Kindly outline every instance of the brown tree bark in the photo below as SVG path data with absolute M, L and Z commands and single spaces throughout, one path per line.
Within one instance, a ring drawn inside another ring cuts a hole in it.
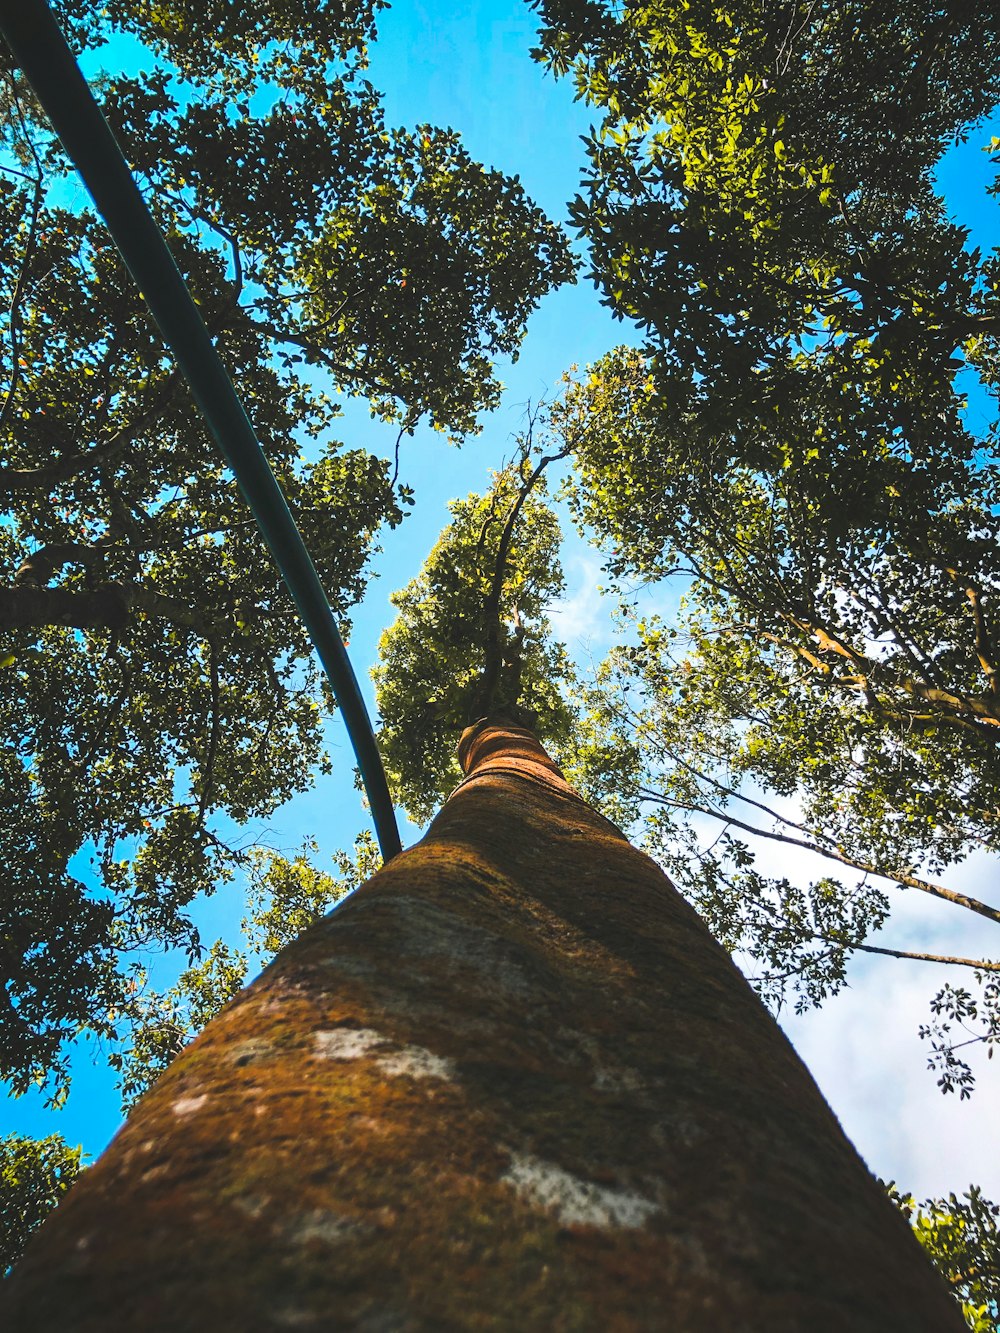
M 78 628 L 97 628 L 122 629 L 127 622 L 129 611 L 128 603 L 120 587 L 109 585 L 92 590 L 69 590 L 62 588 L 36 587 L 31 585 L 0 588 L 0 629 L 57 625 Z
M 500 721 L 467 731 L 461 748 L 467 777 L 418 845 L 401 855 L 289 948 L 180 1056 L 34 1241 L 0 1305 L 0 1327 L 37 1333 L 222 1333 L 290 1329 L 340 1330 L 689 1331 L 776 1333 L 942 1333 L 965 1325 L 909 1231 L 851 1147 L 804 1066 L 723 950 L 657 867 L 571 790 L 529 732 Z

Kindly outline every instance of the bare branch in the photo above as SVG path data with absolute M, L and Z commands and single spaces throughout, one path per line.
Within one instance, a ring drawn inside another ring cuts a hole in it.
M 718 810 L 708 804 L 696 804 L 673 799 L 647 788 L 640 788 L 639 793 L 643 798 L 672 807 L 706 815 L 736 827 L 751 835 L 798 847 L 837 862 L 859 872 L 895 882 L 899 885 L 915 889 L 965 908 L 1000 924 L 1000 911 L 972 897 L 950 890 L 939 884 L 922 879 L 906 871 L 878 866 L 850 856 L 840 848 L 753 826 L 722 810 Z
M 846 947 L 872 953 L 898 958 L 968 967 L 985 972 L 1000 972 L 1000 962 L 973 959 L 960 956 L 948 956 L 914 951 L 898 950 L 880 946 L 858 943 Z M 827 938 L 819 936 L 815 938 Z
M 509 513 L 500 537 L 490 586 L 484 605 L 484 621 L 486 626 L 484 666 L 480 683 L 475 693 L 474 712 L 484 716 L 492 710 L 503 663 L 500 605 L 510 546 L 520 513 L 530 493 L 548 466 L 568 456 L 573 446 L 568 444 L 554 454 L 542 456 L 527 478 L 522 477 L 517 497 Z M 528 461 L 530 451 L 522 460 L 522 465 Z M 523 640 L 523 629 L 519 637 Z

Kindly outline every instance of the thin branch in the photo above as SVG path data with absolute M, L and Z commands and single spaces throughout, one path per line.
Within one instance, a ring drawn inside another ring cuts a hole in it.
M 91 763 L 99 747 L 104 746 L 106 751 L 113 748 L 113 744 L 109 744 L 109 737 L 120 733 L 122 715 L 129 698 L 134 676 L 132 671 L 121 662 L 118 652 L 118 643 L 114 639 L 105 656 L 105 662 L 112 657 L 122 669 L 122 680 L 121 685 L 115 697 L 105 709 L 105 720 L 103 725 L 99 722 L 95 723 L 89 745 L 72 759 L 72 768 L 78 774 L 84 773 Z
M 1000 962 L 956 956 L 942 955 L 918 951 L 902 950 L 855 941 L 842 940 L 820 931 L 804 929 L 798 932 L 800 939 L 817 941 L 847 952 L 859 951 L 897 958 L 968 967 L 981 972 L 1000 972 Z M 769 902 L 763 899 L 757 899 L 757 904 L 783 927 L 787 925 L 782 914 Z M 802 972 L 806 964 L 802 964 L 785 972 L 767 974 L 772 978 L 783 981 Z M 736 887 L 731 879 L 723 874 L 722 879 L 732 890 Z
M 975 648 L 978 661 L 987 679 L 989 694 L 994 695 L 998 694 L 998 667 L 988 631 L 982 601 L 981 591 L 972 580 L 962 577 L 956 569 L 949 567 L 945 570 L 952 580 L 962 586 L 967 600 L 972 610 L 975 630 Z
M 164 410 L 179 379 L 177 372 L 171 372 L 162 383 L 149 407 L 131 422 L 117 430 L 113 435 L 83 454 L 68 454 L 51 463 L 30 469 L 0 468 L 0 494 L 12 494 L 49 488 L 113 461 L 135 440 L 136 436 Z
M 486 628 L 486 637 L 483 672 L 476 696 L 474 711 L 484 714 L 489 714 L 499 683 L 502 664 L 501 624 L 500 609 L 504 579 L 506 575 L 509 550 L 518 519 L 526 500 L 547 466 L 568 456 L 573 446 L 569 444 L 554 454 L 542 456 L 528 477 L 522 481 L 517 498 L 505 522 L 498 545 L 490 587 L 484 603 L 483 615 Z
M 20 349 L 18 339 L 18 327 L 20 304 L 23 297 L 26 276 L 35 248 L 38 225 L 44 193 L 44 175 L 37 151 L 26 128 L 15 79 L 11 73 L 10 78 L 13 103 L 20 127 L 35 164 L 36 172 L 29 230 L 22 260 L 11 298 L 8 314 L 9 322 L 12 366 L 10 387 L 6 398 L 0 408 L 0 432 L 6 426 L 12 411 L 20 376 Z
M 895 622 L 884 600 L 881 606 L 873 603 L 861 595 L 856 586 L 848 587 L 839 581 L 836 586 L 859 602 L 876 621 L 881 620 L 884 626 L 892 635 L 896 643 L 910 662 L 915 671 L 933 684 L 937 682 L 933 662 L 923 656 L 904 634 Z M 860 573 L 865 582 L 874 587 L 875 596 L 880 595 L 880 591 L 872 578 L 867 577 L 867 572 L 863 568 Z
M 957 956 L 950 956 L 912 951 L 890 949 L 886 947 L 857 943 L 845 947 L 856 950 L 899 958 L 969 967 L 984 972 L 1000 972 L 1000 963 Z M 815 936 L 821 939 L 828 938 L 823 936 Z
M 404 423 L 400 428 L 397 435 L 394 448 L 394 463 L 393 470 L 390 482 L 390 490 L 394 492 L 399 476 L 401 442 L 406 431 L 406 424 Z
M 717 810 L 706 804 L 694 804 L 670 798 L 647 788 L 639 788 L 639 796 L 675 808 L 706 815 L 736 827 L 751 835 L 798 847 L 839 863 L 862 873 L 893 881 L 899 885 L 915 889 L 965 908 L 1000 924 L 1000 911 L 970 896 L 953 891 L 933 882 L 924 880 L 907 872 L 882 868 L 849 856 L 841 848 L 827 847 L 774 830 L 765 830 L 751 825 L 724 811 Z
M 209 640 L 209 672 L 211 699 L 211 726 L 206 756 L 202 769 L 202 788 L 199 800 L 197 817 L 199 827 L 204 827 L 205 820 L 214 782 L 214 771 L 221 729 L 220 688 L 218 658 L 218 653 L 215 643 Z

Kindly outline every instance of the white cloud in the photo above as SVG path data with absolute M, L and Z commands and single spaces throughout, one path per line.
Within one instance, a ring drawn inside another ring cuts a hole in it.
M 1000 1198 L 1000 1161 L 995 1149 L 1000 1068 L 980 1058 L 976 1062 L 977 1087 L 971 1099 L 961 1103 L 956 1094 L 941 1094 L 934 1074 L 926 1068 L 927 1046 L 918 1038 L 917 1025 L 928 1016 L 928 1000 L 945 976 L 944 968 L 887 959 L 865 968 L 856 968 L 851 987 L 818 1011 L 802 1016 L 782 1016 L 782 1024 L 870 1169 L 920 1198 L 960 1193 L 974 1181 L 992 1198 Z
M 802 1017 L 786 1012 L 779 1019 L 849 1135 L 873 1172 L 920 1198 L 960 1194 L 972 1183 L 980 1184 L 989 1197 L 1000 1201 L 1000 1154 L 996 1149 L 1000 1123 L 1000 1060 L 989 1061 L 980 1046 L 969 1053 L 977 1084 L 969 1101 L 939 1090 L 936 1074 L 926 1067 L 931 1043 L 919 1039 L 918 1027 L 930 1019 L 929 1001 L 946 982 L 975 991 L 973 969 L 856 953 L 848 968 L 849 987 Z M 968 910 L 917 890 L 901 890 L 881 881 L 891 903 L 891 915 L 884 929 L 867 942 L 896 949 L 997 960 L 1000 956 L 1000 937 L 995 924 Z M 853 886 L 862 874 L 786 846 L 759 843 L 758 867 L 764 874 L 785 875 L 797 883 L 828 873 Z M 947 887 L 995 905 L 997 898 L 996 858 L 977 854 L 944 876 Z M 781 803 L 781 810 L 796 818 L 795 801 Z
M 566 644 L 572 656 L 577 657 L 581 651 L 590 652 L 595 656 L 603 655 L 611 641 L 611 613 L 615 604 L 597 590 L 602 578 L 601 558 L 587 547 L 577 551 L 571 551 L 563 557 L 567 591 L 563 598 L 549 609 L 548 614 L 557 637 Z

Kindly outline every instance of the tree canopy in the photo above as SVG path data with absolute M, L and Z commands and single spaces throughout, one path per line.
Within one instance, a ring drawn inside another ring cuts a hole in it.
M 576 516 L 602 540 L 611 574 L 623 588 L 679 575 L 687 587 L 681 624 L 638 612 L 630 646 L 605 667 L 603 716 L 625 744 L 638 745 L 641 794 L 653 804 L 652 840 L 728 944 L 752 953 L 774 1000 L 796 985 L 807 1004 L 840 987 L 846 956 L 886 919 L 890 904 L 877 879 L 938 895 L 997 922 L 998 910 L 941 886 L 937 878 L 976 849 L 997 849 L 1000 652 L 996 643 L 998 470 L 994 426 L 984 436 L 969 425 L 968 393 L 997 392 L 997 254 L 982 255 L 938 196 L 933 172 L 946 145 L 967 135 L 1000 98 L 1000 37 L 995 22 L 954 6 L 821 5 L 579 4 L 538 3 L 545 25 L 538 54 L 558 74 L 568 74 L 602 119 L 588 141 L 589 166 L 572 214 L 589 247 L 591 275 L 613 313 L 639 326 L 641 346 L 613 351 L 572 384 L 552 421 L 559 441 L 574 433 Z M 835 864 L 805 887 L 757 871 L 749 833 L 810 847 Z M 988 936 L 978 962 L 983 992 L 971 1011 L 986 1042 L 997 1036 Z M 972 1086 L 964 1056 L 952 1063 L 947 1033 L 927 1027 L 945 1089 Z M 710 852 L 691 839 L 705 813 L 725 826 Z M 947 988 L 935 1001 L 955 1017 Z
M 997 1223 L 1000 1207 L 987 1198 L 974 1186 L 959 1198 L 953 1193 L 946 1199 L 926 1200 L 919 1204 L 909 1195 L 903 1195 L 890 1184 L 888 1192 L 913 1227 L 919 1241 L 955 1294 L 970 1329 L 975 1333 L 995 1333 L 1000 1305 L 1000 1240 Z
M 455 749 L 457 735 L 476 718 L 498 712 L 529 716 L 538 734 L 556 745 L 567 737 L 571 717 L 564 690 L 573 675 L 564 645 L 552 640 L 546 610 L 565 588 L 559 553 L 561 534 L 555 514 L 544 502 L 541 474 L 548 458 L 534 464 L 528 442 L 522 441 L 520 459 L 495 476 L 488 492 L 450 503 L 451 518 L 415 579 L 392 598 L 398 617 L 382 636 L 375 676 L 382 753 L 393 793 L 414 820 L 426 821 L 462 777 Z
M 82 1150 L 78 1147 L 72 1148 L 57 1134 L 41 1139 L 32 1139 L 17 1135 L 8 1135 L 0 1140 L 0 1281 L 7 1274 L 20 1257 L 29 1237 L 74 1182 L 82 1167 Z
M 322 758 L 322 722 L 329 705 L 293 608 L 130 279 L 15 68 L 3 57 L 0 225 L 5 388 L 0 413 L 2 520 L 0 527 L 0 727 L 6 740 L 0 808 L 5 849 L 0 1003 L 4 1008 L 0 1071 L 20 1088 L 49 1072 L 62 1079 L 61 1042 L 82 1026 L 110 1032 L 122 995 L 121 951 L 147 945 L 201 947 L 187 907 L 231 876 L 233 859 L 217 820 L 260 820 L 309 782 Z M 447 433 L 466 435 L 499 392 L 491 360 L 516 353 L 527 315 L 544 292 L 573 273 L 565 240 L 511 178 L 472 161 L 451 129 L 389 130 L 364 69 L 375 6 L 265 4 L 252 18 L 222 0 L 214 6 L 58 5 L 74 46 L 99 58 L 111 38 L 139 51 L 140 72 L 99 79 L 100 101 L 234 376 L 342 624 L 364 588 L 379 529 L 400 523 L 410 496 L 385 461 L 336 440 L 337 394 L 359 395 L 404 434 L 423 418 Z

